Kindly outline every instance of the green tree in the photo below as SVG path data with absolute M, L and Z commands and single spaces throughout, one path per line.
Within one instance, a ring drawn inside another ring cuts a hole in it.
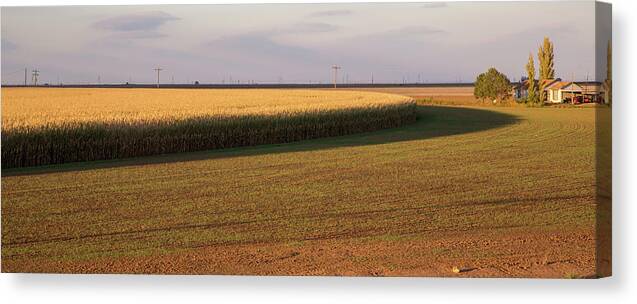
M 528 86 L 527 91 L 528 93 L 526 102 L 529 103 L 538 103 L 537 89 L 535 81 L 535 71 L 533 55 L 529 54 L 528 62 L 526 66 Z
M 504 100 L 510 93 L 511 87 L 509 79 L 493 67 L 488 69 L 488 71 L 477 76 L 474 88 L 474 95 L 475 97 L 484 101 L 487 97 L 491 100 Z
M 540 89 L 539 87 L 540 94 L 539 103 L 543 104 L 546 99 L 545 84 L 545 80 L 552 79 L 555 77 L 554 64 L 554 59 L 553 44 L 548 37 L 544 37 L 543 44 L 539 48 L 538 52 L 539 70 L 539 79 Z

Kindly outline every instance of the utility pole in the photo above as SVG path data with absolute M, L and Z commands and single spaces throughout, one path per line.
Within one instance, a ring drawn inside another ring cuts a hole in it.
M 574 72 L 572 72 L 571 79 L 571 104 L 575 104 L 575 93 L 573 89 L 574 89 Z
M 158 89 L 160 86 L 160 71 L 164 70 L 163 69 L 159 67 L 152 69 L 155 70 L 157 73 L 157 83 L 156 85 Z
M 335 89 L 337 86 L 337 82 L 338 70 L 342 68 L 341 67 L 336 65 L 333 65 L 332 67 L 334 74 L 333 79 L 333 83 Z
M 589 79 L 589 75 L 587 71 L 586 78 L 586 82 L 583 86 L 583 91 L 584 95 L 583 98 L 586 97 L 588 92 L 587 93 Z
M 374 75 L 372 72 L 371 77 L 371 83 L 373 86 L 374 82 Z
M 24 71 L 24 86 L 27 86 L 27 68 L 25 68 Z
M 34 86 L 38 86 L 37 85 L 38 78 L 40 71 L 36 69 L 32 71 L 32 81 Z

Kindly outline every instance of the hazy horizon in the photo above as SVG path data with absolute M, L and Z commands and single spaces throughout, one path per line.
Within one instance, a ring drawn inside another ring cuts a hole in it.
M 524 68 L 530 52 L 536 57 L 538 48 L 544 36 L 549 36 L 555 45 L 555 62 L 556 76 L 568 80 L 604 80 L 606 67 L 596 69 L 596 48 L 595 1 L 577 2 L 454 2 L 414 3 L 181 5 L 117 6 L 2 7 L 2 23 L 2 84 L 21 84 L 24 80 L 24 68 L 28 69 L 30 83 L 32 69 L 40 69 L 39 83 L 96 83 L 98 79 L 102 83 L 152 83 L 156 81 L 155 67 L 162 67 L 162 83 L 187 83 L 195 81 L 203 83 L 278 83 L 331 83 L 331 65 L 341 65 L 339 81 L 370 83 L 373 75 L 375 83 L 428 82 L 472 82 L 478 74 L 492 66 L 503 72 L 513 81 L 526 74 Z M 603 32 L 600 37 L 610 37 L 610 28 L 597 29 Z M 605 42 L 603 49 L 597 44 L 599 56 L 606 58 Z

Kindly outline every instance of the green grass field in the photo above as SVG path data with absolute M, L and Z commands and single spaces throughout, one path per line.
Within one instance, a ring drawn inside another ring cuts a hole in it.
M 595 173 L 595 109 L 437 107 L 420 105 L 417 122 L 404 127 L 361 134 L 283 144 L 33 168 L 2 170 L 2 266 L 4 272 L 96 272 L 397 275 L 452 275 L 451 266 L 465 266 L 472 270 L 458 275 L 479 276 L 563 276 L 568 273 L 584 276 L 594 275 Z

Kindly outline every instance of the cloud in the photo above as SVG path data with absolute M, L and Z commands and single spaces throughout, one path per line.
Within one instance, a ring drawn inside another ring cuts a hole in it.
M 205 43 L 204 47 L 217 55 L 225 58 L 229 60 L 247 61 L 260 66 L 264 66 L 268 62 L 273 65 L 276 62 L 290 64 L 301 62 L 313 62 L 320 59 L 320 53 L 311 49 L 283 42 L 290 36 L 299 35 L 325 33 L 337 31 L 340 27 L 331 24 L 318 22 L 301 22 L 282 27 L 225 36 L 219 38 Z
M 309 14 L 308 17 L 325 17 L 340 16 L 344 16 L 351 15 L 353 12 L 350 10 L 341 9 L 339 10 L 330 10 L 320 11 L 313 13 Z
M 179 18 L 161 11 L 150 11 L 139 13 L 122 15 L 105 19 L 94 23 L 93 27 L 110 33 L 104 38 L 103 44 L 113 46 L 129 44 L 131 40 L 144 39 L 150 39 L 166 37 L 166 35 L 158 31 L 161 26 L 170 21 L 179 20 Z
M 295 23 L 288 26 L 261 30 L 257 31 L 253 31 L 241 35 L 258 35 L 266 37 L 272 37 L 285 35 L 302 34 L 309 34 L 324 33 L 336 31 L 340 29 L 340 27 L 335 25 L 330 24 L 321 22 L 298 22 L 300 23 Z
M 427 35 L 445 33 L 445 31 L 440 29 L 428 26 L 422 25 L 416 26 L 409 26 L 396 29 L 390 30 L 384 33 L 384 35 Z
M 425 8 L 442 8 L 447 7 L 447 3 L 445 2 L 426 2 L 428 3 L 424 3 L 422 7 Z
M 226 36 L 206 43 L 199 52 L 208 56 L 210 64 L 215 66 L 215 70 L 225 76 L 230 75 L 250 79 L 267 82 L 277 81 L 277 75 L 288 81 L 317 79 L 313 72 L 310 77 L 307 71 L 314 71 L 318 67 L 329 67 L 328 58 L 319 50 L 289 43 L 276 37 L 262 35 L 254 33 Z
M 0 44 L 1 42 L 1 51 L 4 52 L 12 51 L 16 49 L 17 49 L 17 45 L 14 43 L 4 38 L 2 38 Z
M 205 48 L 213 52 L 217 55 L 230 59 L 235 58 L 245 58 L 249 61 L 258 62 L 259 65 L 263 65 L 264 60 L 284 62 L 286 61 L 295 62 L 300 60 L 313 61 L 319 57 L 319 53 L 311 49 L 283 42 L 292 36 L 297 35 L 326 33 L 336 31 L 341 28 L 331 24 L 319 22 L 301 22 L 286 26 L 224 36 L 203 44 Z
M 285 28 L 277 29 L 271 32 L 271 34 L 294 34 L 315 33 L 322 33 L 335 31 L 339 29 L 339 27 L 331 24 L 326 23 L 314 22 L 307 23 L 303 22 L 301 23 L 297 23 L 289 27 Z
M 150 31 L 154 31 L 167 22 L 180 19 L 165 12 L 157 11 L 149 11 L 151 12 L 146 12 L 134 14 L 122 15 L 105 19 L 94 23 L 93 27 L 98 29 L 119 32 Z
M 543 37 L 547 35 L 547 33 L 553 33 L 561 35 L 569 35 L 574 34 L 578 32 L 575 27 L 570 24 L 564 23 L 552 23 L 538 26 L 535 26 L 523 29 L 511 34 L 511 36 L 518 37 L 535 36 L 539 35 Z
M 306 57 L 310 52 L 310 50 L 300 47 L 283 44 L 276 41 L 269 37 L 257 34 L 242 34 L 244 35 L 226 36 L 212 41 L 206 44 L 207 47 L 211 47 L 215 52 L 221 53 L 235 57 L 240 56 L 245 56 L 252 59 L 261 59 L 264 57 L 273 57 L 293 59 Z
M 112 38 L 123 39 L 145 39 L 160 38 L 165 37 L 168 35 L 155 31 L 131 31 L 127 32 L 121 32 L 115 33 L 109 37 L 112 39 Z

